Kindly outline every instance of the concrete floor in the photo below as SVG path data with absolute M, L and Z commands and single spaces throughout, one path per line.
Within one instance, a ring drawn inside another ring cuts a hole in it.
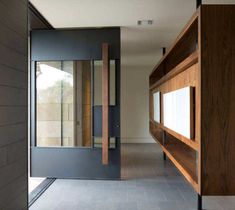
M 67 180 L 57 179 L 41 197 L 31 206 L 30 210 L 197 210 L 197 195 L 191 187 L 179 173 L 168 159 L 165 163 L 162 159 L 162 152 L 157 144 L 126 144 L 122 146 L 122 181 L 78 180 Z M 203 197 L 203 209 L 210 210 L 235 210 L 235 197 Z

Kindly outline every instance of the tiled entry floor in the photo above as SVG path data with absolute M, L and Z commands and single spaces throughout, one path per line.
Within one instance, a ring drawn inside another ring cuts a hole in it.
M 31 206 L 30 210 L 193 210 L 197 210 L 197 195 L 175 168 L 168 159 L 165 163 L 162 159 L 162 152 L 157 144 L 126 144 L 122 146 L 122 181 L 78 180 L 67 180 L 57 179 L 41 197 Z M 235 197 L 203 197 L 203 208 L 207 210 L 235 210 Z

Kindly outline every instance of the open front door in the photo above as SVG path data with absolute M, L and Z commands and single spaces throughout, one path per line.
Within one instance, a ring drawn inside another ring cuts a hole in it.
M 119 42 L 112 41 L 113 34 L 120 34 L 120 30 L 73 30 L 74 39 L 71 40 L 71 31 L 38 31 L 32 32 L 31 54 L 31 149 L 31 176 L 36 177 L 73 178 L 98 179 L 120 179 L 120 65 Z M 76 41 L 85 37 L 89 37 L 89 47 Z M 79 53 L 75 56 L 73 49 L 78 48 L 78 52 L 83 51 L 83 54 Z M 92 43 L 95 51 L 91 51 Z M 108 42 L 103 40 L 106 35 Z M 74 45 L 74 48 L 68 47 Z M 76 36 L 81 36 L 80 39 Z

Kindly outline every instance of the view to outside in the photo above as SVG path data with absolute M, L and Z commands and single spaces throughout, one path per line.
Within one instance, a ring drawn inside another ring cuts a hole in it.
M 63 146 L 68 147 L 92 147 L 92 140 L 94 141 L 93 146 L 96 147 L 102 147 L 102 139 L 99 137 L 92 138 L 92 106 L 102 106 L 102 61 L 94 61 L 94 71 L 92 74 L 92 62 L 88 60 L 89 61 L 55 61 L 37 62 L 36 71 L 36 90 L 37 100 L 36 104 L 37 114 L 37 139 L 36 145 L 40 147 L 59 147 Z M 115 85 L 115 62 L 113 59 L 110 63 L 110 106 L 115 106 L 116 102 Z M 115 138 L 110 138 L 110 146 L 115 148 Z
M 37 79 L 37 86 L 36 84 L 37 92 L 37 146 L 74 146 L 74 136 L 73 132 L 74 128 L 73 122 L 74 124 L 74 105 L 73 100 L 74 96 L 73 89 L 74 84 L 73 79 L 73 61 L 51 61 L 47 62 L 37 62 L 37 69 L 36 73 Z
M 36 187 L 40 185 L 46 178 L 41 178 L 29 177 L 28 184 L 28 194 L 30 194 L 35 188 L 36 190 Z

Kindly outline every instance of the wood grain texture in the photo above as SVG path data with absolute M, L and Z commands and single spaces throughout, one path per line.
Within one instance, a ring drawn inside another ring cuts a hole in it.
M 197 151 L 198 149 L 198 144 L 194 141 L 193 141 L 190 139 L 189 139 L 186 137 L 176 132 L 175 131 L 168 128 L 164 126 L 160 126 L 162 129 L 176 138 L 180 141 L 187 145 L 193 149 Z
M 91 113 L 92 113 L 91 106 L 91 66 L 90 61 L 81 61 L 83 62 L 82 81 L 82 125 L 82 145 L 86 147 L 91 147 L 92 131 L 91 132 L 92 124 L 91 118 L 92 120 Z
M 163 83 L 172 78 L 178 74 L 185 70 L 194 64 L 198 62 L 198 51 L 196 51 L 193 53 L 180 63 L 169 72 L 165 75 L 160 78 L 160 79 L 155 81 L 150 87 L 150 89 L 154 89 L 155 87 L 159 86 Z
M 175 160 L 177 168 L 182 167 L 182 169 L 181 170 L 184 175 L 189 182 L 190 180 L 190 182 L 196 191 L 198 192 L 198 184 L 196 164 L 196 152 L 180 142 L 176 140 L 170 140 L 172 141 L 168 141 L 164 147 L 164 148 L 171 154 L 167 157 L 172 156 Z
M 190 183 L 197 192 L 199 192 L 198 172 L 196 158 L 196 154 L 199 149 L 199 139 L 200 135 L 199 130 L 199 124 L 195 124 L 193 130 L 195 130 L 194 138 L 192 140 L 185 137 L 163 126 L 163 111 L 162 109 L 161 124 L 154 122 L 152 116 L 150 118 L 150 133 L 154 138 L 161 146 L 163 150 L 169 158 L 176 166 Z M 180 64 L 180 68 L 175 68 L 161 79 L 163 82 L 156 83 L 160 86 L 157 86 L 150 91 L 150 101 L 152 104 L 150 104 L 151 116 L 153 112 L 153 109 L 152 96 L 154 92 L 159 91 L 161 92 L 161 97 L 165 93 L 185 87 L 189 86 L 193 87 L 194 91 L 194 101 L 190 101 L 195 105 L 195 112 L 197 112 L 199 108 L 198 104 L 199 102 L 197 97 L 199 97 L 201 93 L 198 93 L 199 77 L 198 78 L 199 70 L 197 60 L 197 56 L 198 55 L 194 54 L 193 59 L 187 59 L 186 58 L 187 62 L 182 62 L 186 65 Z M 195 113 L 190 113 L 193 115 L 192 118 L 195 118 L 195 122 L 200 121 L 200 115 L 196 115 Z M 163 138 L 162 140 L 163 131 L 167 132 L 165 145 L 163 145 Z M 175 145 L 171 145 L 172 141 L 178 142 L 174 150 Z M 194 62 L 188 62 L 188 60 L 193 60 Z M 192 65 L 190 67 L 189 63 Z M 170 133 L 171 137 L 168 135 Z
M 191 127 L 195 134 L 191 134 L 195 138 L 189 139 L 163 126 L 163 109 L 161 109 L 161 122 L 160 124 L 153 121 L 153 105 L 149 104 L 150 112 L 150 133 L 158 143 L 159 142 L 165 153 L 172 161 L 199 194 L 200 186 L 200 182 L 198 182 L 198 170 L 196 156 L 198 156 L 199 150 L 200 132 L 200 114 L 197 113 L 200 109 L 200 75 L 198 61 L 199 52 L 198 51 L 198 30 L 199 32 L 198 22 L 200 10 L 198 9 L 188 23 L 184 28 L 176 40 L 154 69 L 150 76 L 150 103 L 153 103 L 152 93 L 159 91 L 163 94 L 169 92 L 189 86 L 194 88 L 191 104 L 193 107 L 191 114 L 191 120 L 192 118 Z M 163 145 L 163 140 L 162 136 L 164 131 L 166 132 L 166 144 Z M 177 142 L 178 146 L 174 148 L 175 145 L 166 146 L 173 141 Z M 188 153 L 188 151 L 193 151 L 192 153 Z M 161 106 L 163 102 L 161 98 Z M 194 156 L 190 156 L 193 152 Z M 194 157 L 192 158 L 186 158 L 188 157 Z M 170 133 L 171 139 L 169 136 Z
M 102 72 L 102 162 L 105 166 L 106 165 L 109 163 L 108 150 L 109 152 L 109 46 L 107 43 L 103 43 L 102 48 L 102 57 L 103 61 Z
M 202 192 L 203 195 L 235 195 L 235 5 L 204 5 L 201 9 L 201 107 L 201 153 L 201 174 L 202 178 L 201 182 Z
M 151 95 L 156 91 L 160 91 L 163 93 L 187 86 L 191 86 L 195 87 L 195 101 L 193 102 L 195 106 L 195 137 L 194 141 L 198 148 L 197 157 L 197 161 L 191 158 L 192 164 L 197 164 L 196 169 L 196 174 L 198 186 L 195 185 L 193 175 L 187 168 L 191 163 L 187 162 L 181 162 L 183 155 L 179 150 L 175 156 L 175 144 L 168 148 L 166 143 L 163 147 L 162 140 L 162 133 L 164 129 L 169 134 L 173 135 L 175 139 L 184 142 L 184 146 L 191 146 L 171 131 L 167 131 L 161 124 L 157 124 L 152 120 L 153 106 L 150 104 L 150 132 L 163 148 L 164 151 L 172 161 L 180 170 L 200 195 L 235 195 L 235 96 L 235 5 L 202 5 L 185 28 L 168 52 L 154 69 L 150 77 L 150 103 L 152 102 Z M 180 50 L 175 50 L 178 42 L 185 37 L 186 31 L 193 29 L 189 26 L 196 20 L 198 23 L 198 30 L 194 30 L 196 39 L 192 38 L 191 41 L 197 40 L 196 50 L 198 54 L 197 62 L 193 65 L 184 69 L 193 53 L 175 66 L 176 62 L 182 56 Z M 170 142 L 173 140 L 169 139 L 165 142 Z
M 189 86 L 193 87 L 195 91 L 194 96 L 197 92 L 198 84 L 198 64 L 197 62 L 180 73 L 175 75 L 174 77 L 168 76 L 169 75 L 173 74 L 170 72 L 166 75 L 166 79 L 162 78 L 165 82 L 163 83 L 161 82 L 159 86 L 154 88 L 150 93 L 150 97 L 154 92 L 159 91 L 161 92 L 161 97 L 163 97 L 163 94 L 169 92 L 182 88 Z M 191 140 L 177 133 L 166 128 L 162 125 L 159 125 L 161 128 L 167 131 L 173 135 L 177 138 L 185 143 L 192 148 L 196 150 L 198 150 L 198 139 L 200 134 L 198 133 L 198 129 L 199 125 L 195 124 L 194 128 L 191 130 L 196 130 L 193 136 L 195 137 Z M 195 118 L 196 121 L 201 116 L 199 116 L 192 113 L 192 118 Z M 198 99 L 194 97 L 191 97 L 196 101 L 191 101 L 191 103 L 195 103 L 196 104 Z M 150 105 L 151 115 L 153 112 L 153 105 Z M 163 123 L 163 112 L 161 112 L 161 120 Z M 195 112 L 197 112 L 198 106 L 195 106 Z M 161 103 L 163 100 L 163 98 L 161 98 Z M 162 103 L 160 107 L 163 107 Z M 150 101 L 152 104 L 152 99 Z M 192 124 L 194 124 L 193 121 Z
M 198 35 L 197 33 L 198 40 L 198 44 L 197 48 L 199 56 L 198 57 L 198 72 L 197 89 L 195 92 L 196 101 L 195 102 L 195 121 L 196 125 L 201 125 L 201 6 L 198 10 Z M 199 147 L 199 150 L 197 154 L 197 162 L 198 180 L 198 184 L 199 182 L 198 188 L 198 192 L 201 196 L 201 126 L 197 126 L 196 129 L 196 134 L 198 134 L 197 139 L 196 139 L 198 143 Z
M 163 62 L 174 49 L 174 48 L 181 39 L 183 39 L 184 36 L 190 28 L 195 21 L 197 21 L 199 12 L 199 8 L 193 15 L 191 18 L 182 30 L 180 34 L 178 36 L 174 42 L 164 55 L 160 60 L 156 66 L 154 68 L 150 75 L 151 76 L 153 75 Z
M 192 185 L 196 192 L 198 192 L 199 187 L 198 186 L 197 177 L 197 173 L 195 157 L 195 151 L 190 150 L 190 148 L 184 145 L 177 140 L 173 140 L 176 142 L 169 141 L 169 139 L 165 145 L 164 146 L 160 140 L 156 138 L 156 136 L 150 133 L 153 138 L 157 141 L 167 156 L 184 176 L 188 181 Z
M 189 56 L 196 51 L 197 45 L 197 36 L 196 36 L 198 32 L 198 18 L 196 18 L 189 27 L 188 29 L 183 36 L 175 45 L 169 53 L 165 61 L 165 71 L 166 73 L 170 71 L 181 62 L 187 58 Z

